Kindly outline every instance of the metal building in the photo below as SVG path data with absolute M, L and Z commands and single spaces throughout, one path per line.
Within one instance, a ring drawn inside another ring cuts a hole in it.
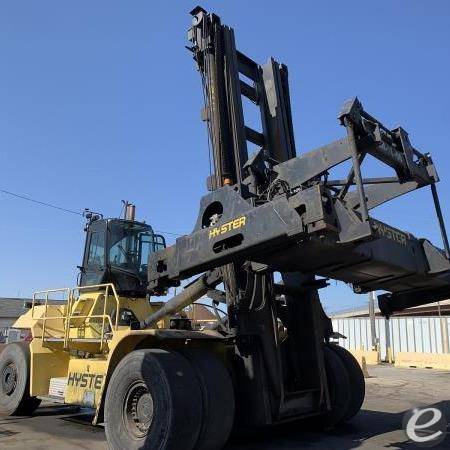
M 331 315 L 334 329 L 347 338 L 339 338 L 339 344 L 349 349 L 358 349 L 369 350 L 373 349 L 373 342 L 377 341 L 382 361 L 387 361 L 390 355 L 394 359 L 397 352 L 431 353 L 438 354 L 450 353 L 449 345 L 450 337 L 450 299 L 442 302 L 415 308 L 394 316 L 387 320 L 379 314 L 379 310 L 375 310 L 374 327 L 372 326 L 368 307 L 361 308 L 339 312 Z M 372 336 L 372 328 L 375 332 L 374 340 Z

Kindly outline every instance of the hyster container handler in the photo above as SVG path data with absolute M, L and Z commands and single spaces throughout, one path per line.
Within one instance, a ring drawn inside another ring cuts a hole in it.
M 31 414 L 42 398 L 95 408 L 94 423 L 104 423 L 111 449 L 221 449 L 233 429 L 266 426 L 309 416 L 329 428 L 352 418 L 360 410 L 366 388 L 359 365 L 347 351 L 334 344 L 332 325 L 321 306 L 318 293 L 329 277 L 352 284 L 356 292 L 383 291 L 378 303 L 385 316 L 405 308 L 446 298 L 450 295 L 449 248 L 435 185 L 438 179 L 431 157 L 414 148 L 404 128 L 389 129 L 366 112 L 357 98 L 347 102 L 338 117 L 346 132 L 343 138 L 312 151 L 296 155 L 286 66 L 271 59 L 261 66 L 235 48 L 234 33 L 215 16 L 198 7 L 192 11 L 193 23 L 189 31 L 190 48 L 202 79 L 205 104 L 202 115 L 209 132 L 214 170 L 208 181 L 209 193 L 201 199 L 198 219 L 191 234 L 178 238 L 171 248 L 145 224 L 135 221 L 131 206 L 127 219 L 105 219 L 91 214 L 79 286 L 69 291 L 36 293 L 31 309 L 13 327 L 32 330 L 32 342 L 7 345 L 0 357 L 0 414 Z M 430 185 L 446 250 L 372 218 L 369 213 L 375 207 L 401 195 Z M 225 303 L 228 316 L 218 315 L 214 329 L 198 329 L 182 313 L 184 308 L 204 296 L 211 298 L 213 307 Z M 395 175 L 388 178 L 363 178 L 362 162 L 374 158 Z M 260 131 L 244 125 L 243 95 L 258 107 L 261 120 Z M 198 277 L 166 303 L 149 302 L 149 297 L 163 295 L 189 277 Z M 333 168 L 347 162 L 349 170 L 345 179 L 330 179 Z M 68 301 L 62 305 L 48 300 L 63 293 Z M 255 144 L 257 151 L 248 158 L 247 143 Z

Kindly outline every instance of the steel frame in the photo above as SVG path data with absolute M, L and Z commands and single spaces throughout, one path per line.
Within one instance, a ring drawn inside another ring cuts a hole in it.
M 225 290 L 221 293 L 212 285 L 212 296 L 226 301 L 229 317 L 227 336 L 231 342 L 236 380 L 239 422 L 248 425 L 258 425 L 277 422 L 301 415 L 317 414 L 329 407 L 328 388 L 324 364 L 323 346 L 332 336 L 332 326 L 320 303 L 318 290 L 326 286 L 326 281 L 316 276 L 351 282 L 356 292 L 387 290 L 379 299 L 381 310 L 387 316 L 400 309 L 437 300 L 450 295 L 450 269 L 448 241 L 435 185 L 439 180 L 431 157 L 412 147 L 405 129 L 390 130 L 365 111 L 357 97 L 345 103 L 338 119 L 346 129 L 346 137 L 296 157 L 288 82 L 288 68 L 272 59 L 262 67 L 235 48 L 234 31 L 221 23 L 220 18 L 198 7 L 192 11 L 193 24 L 189 32 L 190 47 L 202 78 L 206 103 L 202 116 L 207 124 L 213 152 L 214 174 L 207 182 L 211 192 L 202 198 L 197 221 L 191 234 L 178 238 L 175 245 L 150 256 L 148 267 L 149 293 L 159 295 L 182 280 L 206 271 L 219 274 Z M 370 217 L 372 209 L 399 196 L 430 185 L 446 252 L 425 241 Z M 395 170 L 396 177 L 363 178 L 362 164 L 368 154 Z M 249 128 L 244 121 L 242 95 L 259 106 L 262 132 Z M 351 168 L 345 180 L 328 180 L 330 170 L 346 161 L 351 161 Z M 257 145 L 259 150 L 248 158 L 247 141 Z M 186 299 L 178 296 L 167 304 L 167 311 Z M 282 283 L 274 283 L 274 272 L 280 272 Z

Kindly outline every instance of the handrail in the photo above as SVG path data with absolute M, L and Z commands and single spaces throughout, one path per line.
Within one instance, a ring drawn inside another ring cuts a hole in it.
M 36 319 L 34 316 L 34 309 L 36 305 L 36 300 L 44 300 L 42 299 L 37 299 L 36 296 L 40 294 L 46 294 L 46 303 L 48 300 L 48 294 L 52 293 L 61 292 L 66 292 L 69 298 L 71 292 L 71 288 L 58 288 L 60 289 L 55 289 L 39 291 L 34 292 L 32 298 L 32 319 Z M 64 301 L 68 301 L 66 300 L 61 300 L 61 302 Z
M 64 320 L 65 316 L 55 317 L 48 317 L 47 315 L 48 309 L 49 293 L 63 292 L 67 294 L 67 299 L 69 299 L 71 294 L 70 288 L 60 288 L 58 289 L 54 289 L 41 291 L 37 291 L 33 293 L 32 302 L 32 319 L 37 320 L 42 320 L 42 340 L 45 341 L 46 322 L 47 320 L 62 319 Z M 44 315 L 40 318 L 35 318 L 35 312 L 36 300 L 44 300 L 44 299 L 37 299 L 36 297 L 41 294 L 45 294 L 45 298 L 44 308 L 45 308 Z
M 106 321 L 107 319 L 112 330 L 113 329 L 113 325 L 112 323 L 111 316 L 107 314 L 103 314 L 99 315 L 90 315 L 76 316 L 71 316 L 68 320 L 68 324 L 67 329 L 70 329 L 70 320 L 75 318 L 77 319 L 81 318 L 82 319 L 102 319 L 102 331 L 100 337 L 100 350 L 102 350 L 105 339 L 104 336 L 104 329 L 105 319 Z M 70 336 L 67 336 L 67 342 L 65 342 L 65 346 L 67 349 L 68 345 L 68 344 L 71 340 Z M 78 337 L 77 337 L 76 339 L 83 339 Z
M 100 284 L 87 286 L 79 286 L 72 288 L 68 288 L 52 289 L 34 292 L 32 302 L 32 319 L 42 322 L 42 340 L 45 341 L 46 321 L 49 320 L 61 319 L 65 321 L 64 328 L 64 347 L 68 348 L 71 339 L 70 336 L 71 322 L 75 319 L 81 319 L 85 321 L 88 319 L 102 319 L 100 346 L 100 350 L 103 350 L 106 320 L 113 331 L 118 330 L 119 318 L 120 300 L 114 285 L 111 283 Z M 94 289 L 104 289 L 103 302 L 103 314 L 75 316 L 72 311 L 74 303 L 83 291 L 91 290 Z M 67 295 L 66 304 L 67 302 L 66 314 L 59 316 L 48 316 L 48 310 L 49 294 L 63 292 Z M 107 305 L 111 296 L 114 297 L 116 305 L 116 312 L 115 323 L 113 324 L 111 317 L 107 312 Z M 35 317 L 35 308 L 37 300 L 45 300 L 44 307 L 44 315 L 40 317 Z M 36 298 L 40 295 L 45 295 L 44 299 Z
M 104 283 L 106 284 L 101 284 L 86 286 L 79 286 L 75 288 L 73 288 L 73 291 L 76 291 L 89 290 L 93 288 L 106 288 L 105 293 L 105 305 L 108 294 L 108 291 L 110 287 L 111 289 L 113 294 L 116 302 L 117 310 L 115 325 L 115 330 L 117 330 L 119 317 L 118 313 L 120 306 L 120 302 L 119 297 L 115 288 L 114 284 L 110 283 Z

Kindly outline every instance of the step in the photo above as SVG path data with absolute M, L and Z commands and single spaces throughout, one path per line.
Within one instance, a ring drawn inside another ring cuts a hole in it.
M 53 396 L 47 395 L 49 396 L 38 396 L 37 398 L 45 402 L 61 404 L 65 404 L 65 400 L 64 397 Z

